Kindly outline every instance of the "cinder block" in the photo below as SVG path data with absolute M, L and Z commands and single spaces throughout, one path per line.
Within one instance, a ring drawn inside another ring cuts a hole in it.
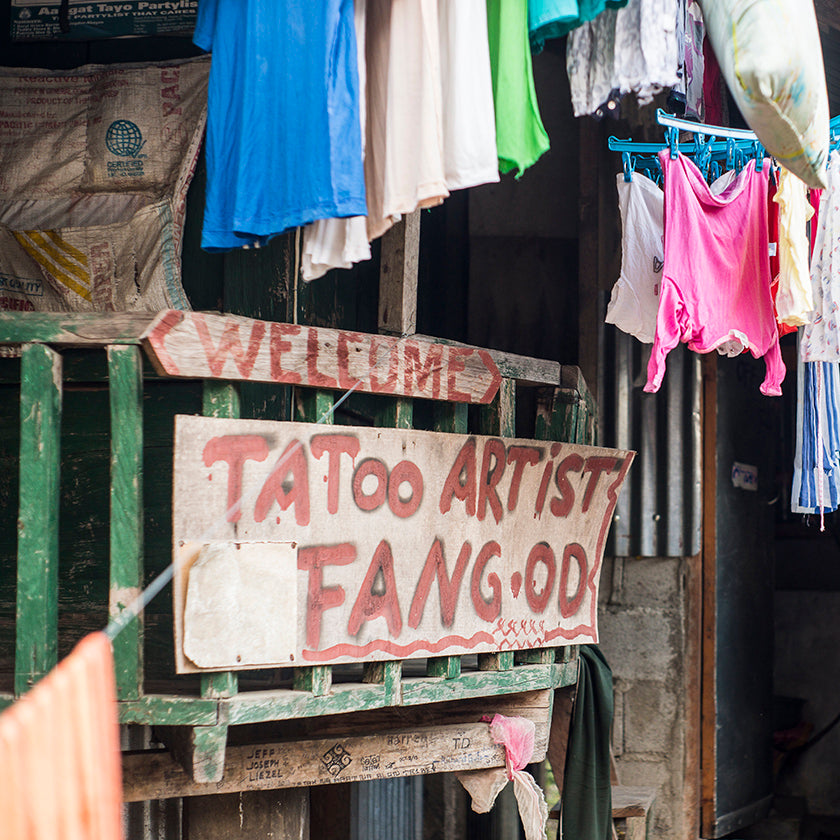
M 664 680 L 682 671 L 682 651 L 675 649 L 675 643 L 682 640 L 682 629 L 678 617 L 642 608 L 629 609 L 610 607 L 600 610 L 599 621 L 600 645 L 615 677 L 633 680 L 643 679 Z
M 634 682 L 629 690 L 624 693 L 624 748 L 627 753 L 661 753 L 664 757 L 681 748 L 682 734 L 682 715 L 678 697 L 674 690 L 664 683 L 657 681 L 642 680 Z

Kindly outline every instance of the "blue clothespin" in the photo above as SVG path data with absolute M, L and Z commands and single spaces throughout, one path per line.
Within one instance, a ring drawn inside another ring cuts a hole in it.
M 675 128 L 669 128 L 666 133 L 666 136 L 670 151 L 670 156 L 672 160 L 678 158 L 679 148 L 677 129 Z
M 720 165 L 718 161 L 713 161 L 711 165 L 711 181 L 717 180 L 722 174 Z
M 635 159 L 629 152 L 625 151 L 622 155 L 624 178 L 624 182 L 632 182 L 632 174 L 635 168 Z
M 726 167 L 727 171 L 736 168 L 736 152 L 737 148 L 734 139 L 730 138 L 727 138 L 726 143 Z

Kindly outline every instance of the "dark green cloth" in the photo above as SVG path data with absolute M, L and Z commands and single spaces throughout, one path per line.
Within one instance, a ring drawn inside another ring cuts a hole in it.
M 598 646 L 591 645 L 579 647 L 579 678 L 570 730 L 561 803 L 562 836 L 567 840 L 611 840 L 611 811 L 610 736 L 614 710 L 612 672 Z

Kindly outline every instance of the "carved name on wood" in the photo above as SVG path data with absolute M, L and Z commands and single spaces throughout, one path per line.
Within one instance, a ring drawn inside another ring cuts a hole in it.
M 174 506 L 176 647 L 180 671 L 399 659 L 596 642 L 597 594 L 604 544 L 618 493 L 634 453 L 562 443 L 386 429 L 178 416 L 176 420 Z
M 172 376 L 256 381 L 344 390 L 355 389 L 371 393 L 469 403 L 489 403 L 495 397 L 501 380 L 499 369 L 487 351 L 479 348 L 450 346 L 420 339 L 393 337 L 276 322 L 266 322 L 239 317 L 185 312 L 172 310 L 161 313 L 142 337 L 158 372 Z

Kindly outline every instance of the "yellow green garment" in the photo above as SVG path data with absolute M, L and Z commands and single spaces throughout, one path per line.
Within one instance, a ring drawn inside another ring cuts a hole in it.
M 562 37 L 574 29 L 593 19 L 606 9 L 611 8 L 615 9 L 623 7 L 627 4 L 627 0 L 528 0 L 528 22 L 530 42 L 534 52 L 541 52 L 545 40 Z
M 549 149 L 549 139 L 541 120 L 534 85 L 528 31 L 528 0 L 487 0 L 488 32 L 495 113 L 497 149 L 500 171 L 504 173 L 517 169 L 517 178 Z

